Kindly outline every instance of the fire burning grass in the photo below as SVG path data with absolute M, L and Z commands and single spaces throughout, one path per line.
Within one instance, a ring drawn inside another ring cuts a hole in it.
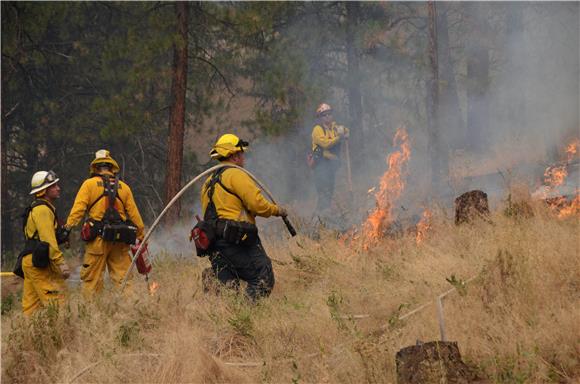
M 580 190 L 576 189 L 573 196 L 552 196 L 557 193 L 559 187 L 567 182 L 569 172 L 568 168 L 573 161 L 578 160 L 579 155 L 580 139 L 576 138 L 567 144 L 563 155 L 563 159 L 559 164 L 555 164 L 547 167 L 544 173 L 544 186 L 537 191 L 532 195 L 534 198 L 543 199 L 557 216 L 562 219 L 573 216 L 580 216 Z
M 402 321 L 398 319 L 451 287 L 449 281 L 462 281 L 477 276 L 459 292 L 445 298 L 445 316 L 448 338 L 458 341 L 463 358 L 493 382 L 573 382 L 580 379 L 580 357 L 577 351 L 579 307 L 580 256 L 577 246 L 578 220 L 557 220 L 542 203 L 530 201 L 535 215 L 519 222 L 498 211 L 491 214 L 492 224 L 481 221 L 459 227 L 435 211 L 431 213 L 429 233 L 418 247 L 416 233 L 407 233 L 395 238 L 379 239 L 372 249 L 356 253 L 340 245 L 331 232 L 323 232 L 319 242 L 300 236 L 289 243 L 264 243 L 274 261 L 277 282 L 272 296 L 254 307 L 236 292 L 224 291 L 221 295 L 203 294 L 200 279 L 208 260 L 194 264 L 182 259 L 167 258 L 153 267 L 159 288 L 154 296 L 148 295 L 144 281 L 134 283 L 135 297 L 121 298 L 107 292 L 97 301 L 86 303 L 73 291 L 69 306 L 58 313 L 52 309 L 27 322 L 16 308 L 2 316 L 2 381 L 14 383 L 37 382 L 111 383 L 124 382 L 262 382 L 266 383 L 293 382 L 393 383 L 396 377 L 394 356 L 399 349 L 423 341 L 437 340 L 439 333 L 434 306 L 429 306 Z
M 404 172 L 411 155 L 411 149 L 408 135 L 405 128 L 400 126 L 397 130 L 393 139 L 393 147 L 398 148 L 388 156 L 386 160 L 388 168 L 381 178 L 379 184 L 379 189 L 375 196 L 376 206 L 363 225 L 363 245 L 364 249 L 368 249 L 372 245 L 376 244 L 383 233 L 393 221 L 392 212 L 393 205 L 400 197 L 403 191 L 405 185 Z

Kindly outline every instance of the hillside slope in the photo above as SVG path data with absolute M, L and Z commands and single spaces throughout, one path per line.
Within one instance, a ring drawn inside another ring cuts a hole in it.
M 161 286 L 154 296 L 147 295 L 144 282 L 136 280 L 131 297 L 123 299 L 110 292 L 88 304 L 72 291 L 69 306 L 61 311 L 49 310 L 27 322 L 15 308 L 2 316 L 2 381 L 14 383 L 40 382 L 159 383 L 193 382 L 198 383 L 270 383 L 287 382 L 328 383 L 395 382 L 395 354 L 399 349 L 417 342 L 440 339 L 434 297 L 457 286 L 444 300 L 447 339 L 457 341 L 464 360 L 482 377 L 498 383 L 574 382 L 580 379 L 580 280 L 579 219 L 557 219 L 540 203 L 533 205 L 534 217 L 518 220 L 495 211 L 489 223 L 483 221 L 457 228 L 446 215 L 436 212 L 425 240 L 417 245 L 414 232 L 381 241 L 379 245 L 366 251 L 355 241 L 337 240 L 337 234 L 324 231 L 318 241 L 302 236 L 286 241 L 263 241 L 273 261 L 277 280 L 272 296 L 253 307 L 235 292 L 203 293 L 199 277 L 209 262 L 158 256 L 153 277 Z M 401 317 L 428 302 L 424 309 L 400 321 Z

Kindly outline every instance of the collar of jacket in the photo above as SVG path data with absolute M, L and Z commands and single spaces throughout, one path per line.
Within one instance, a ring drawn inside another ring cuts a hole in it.
M 41 197 L 36 199 L 41 200 L 45 202 L 51 207 L 52 207 L 53 210 L 55 210 L 55 208 L 54 204 L 45 198 Z

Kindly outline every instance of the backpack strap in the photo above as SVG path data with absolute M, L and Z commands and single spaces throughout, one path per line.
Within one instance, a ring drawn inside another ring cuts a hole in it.
M 27 235 L 26 230 L 27 223 L 33 209 L 38 206 L 43 205 L 47 206 L 52 212 L 54 216 L 55 223 L 59 222 L 58 221 L 56 211 L 50 204 L 42 199 L 35 199 L 25 210 L 22 216 L 23 220 L 23 231 L 25 240 L 29 240 Z M 36 230 L 31 239 L 38 239 L 38 230 Z
M 234 196 L 240 200 L 245 211 L 249 212 L 248 211 L 244 204 L 242 199 L 234 192 L 225 186 L 221 181 L 221 176 L 224 171 L 229 168 L 235 168 L 230 166 L 224 166 L 213 173 L 210 180 L 208 187 L 207 193 L 209 200 L 204 216 L 204 220 L 218 219 L 217 209 L 213 200 L 213 196 L 215 189 L 215 185 L 218 184 L 228 193 Z
M 119 180 L 118 176 L 115 176 L 113 180 L 108 176 L 104 174 L 103 179 L 105 187 L 105 191 L 104 194 L 106 194 L 108 201 L 108 205 L 103 218 L 103 221 L 108 222 L 121 222 L 121 217 L 119 213 L 115 207 L 115 202 L 118 194 Z
M 104 189 L 103 194 L 96 199 L 93 203 L 91 203 L 87 209 L 87 214 L 93 207 L 93 206 L 103 198 L 108 196 L 108 191 L 110 188 L 110 180 L 108 176 L 104 175 L 99 175 L 95 174 L 94 176 L 98 176 L 101 177 Z M 122 205 L 124 210 L 125 205 L 124 203 L 118 195 L 118 194 L 119 193 L 115 192 L 115 198 L 119 200 L 119 201 Z M 117 184 L 116 189 L 117 192 L 118 191 L 118 178 L 116 175 L 115 179 Z M 108 206 L 111 206 L 110 202 Z

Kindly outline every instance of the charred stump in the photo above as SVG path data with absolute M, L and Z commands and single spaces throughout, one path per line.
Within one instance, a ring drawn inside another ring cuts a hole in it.
M 471 383 L 477 379 L 472 370 L 462 361 L 458 347 L 456 342 L 434 341 L 401 349 L 396 355 L 397 384 L 437 384 L 441 383 L 456 384 Z
M 474 190 L 465 193 L 455 199 L 455 224 L 460 224 L 471 221 L 475 217 L 487 217 L 489 214 L 489 207 L 487 195 L 486 193 L 480 190 Z

